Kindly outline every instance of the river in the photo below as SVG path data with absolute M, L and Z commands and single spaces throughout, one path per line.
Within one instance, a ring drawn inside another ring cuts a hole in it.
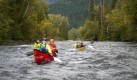
M 63 63 L 56 62 L 52 62 L 45 64 L 37 65 L 34 61 L 33 56 L 27 56 L 27 54 L 32 52 L 33 48 L 33 45 L 25 45 L 5 46 L 0 46 L 0 80 L 137 80 L 137 45 L 136 43 L 124 42 L 96 42 L 92 45 L 93 49 L 87 46 L 86 50 L 82 51 L 79 51 L 72 47 L 74 46 L 75 41 L 57 41 L 56 44 L 59 50 L 58 57 L 62 62 Z M 87 40 L 83 43 L 88 44 Z

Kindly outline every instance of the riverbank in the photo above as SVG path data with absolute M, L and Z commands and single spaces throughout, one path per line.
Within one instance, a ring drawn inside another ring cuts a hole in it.
M 0 40 L 0 45 L 17 45 L 28 44 L 32 44 L 36 41 L 25 41 L 17 40 L 19 41 L 11 40 Z M 105 42 L 126 42 L 137 43 L 137 41 L 102 41 Z M 65 40 L 55 40 L 58 41 L 67 41 Z M 72 40 L 66 40 L 69 41 L 74 41 Z

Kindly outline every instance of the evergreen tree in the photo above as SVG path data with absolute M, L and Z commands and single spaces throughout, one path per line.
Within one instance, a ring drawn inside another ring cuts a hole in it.
M 117 5 L 118 0 L 112 0 L 111 3 L 111 10 L 115 9 L 115 8 Z
M 95 13 L 94 6 L 95 5 L 94 0 L 90 0 L 89 9 L 88 14 L 90 15 L 88 16 L 90 21 L 93 20 L 94 20 Z

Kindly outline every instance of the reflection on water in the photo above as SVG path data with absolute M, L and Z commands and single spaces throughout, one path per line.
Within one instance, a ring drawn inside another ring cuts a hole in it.
M 92 48 L 91 48 L 87 46 L 86 50 L 82 51 L 80 51 L 76 50 L 73 46 L 75 42 L 73 41 L 65 41 L 63 42 L 56 42 L 57 45 L 59 50 L 58 58 L 62 60 L 64 62 L 60 63 L 56 62 L 52 62 L 47 64 L 39 65 L 35 64 L 33 58 L 33 56 L 29 55 L 28 57 L 27 54 L 32 52 L 33 45 L 28 45 L 8 46 L 0 46 L 0 80 L 137 80 L 137 44 L 128 43 L 120 42 L 95 42 L 92 46 Z M 88 41 L 84 43 L 88 45 Z

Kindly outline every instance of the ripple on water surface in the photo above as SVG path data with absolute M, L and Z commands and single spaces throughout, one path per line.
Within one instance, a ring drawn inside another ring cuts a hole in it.
M 34 60 L 32 55 L 27 56 L 26 54 L 32 52 L 33 46 L 34 45 L 27 45 L 7 46 L 0 46 L 0 80 L 137 80 L 137 48 L 137 44 L 128 43 L 122 42 L 96 42 L 92 45 L 94 48 L 94 50 L 88 48 L 84 51 L 79 51 L 72 47 L 74 46 L 75 41 L 61 41 L 55 42 L 59 49 L 58 59 L 59 58 L 63 61 L 62 63 L 54 62 L 38 65 L 34 63 Z M 87 40 L 83 43 L 88 44 Z

